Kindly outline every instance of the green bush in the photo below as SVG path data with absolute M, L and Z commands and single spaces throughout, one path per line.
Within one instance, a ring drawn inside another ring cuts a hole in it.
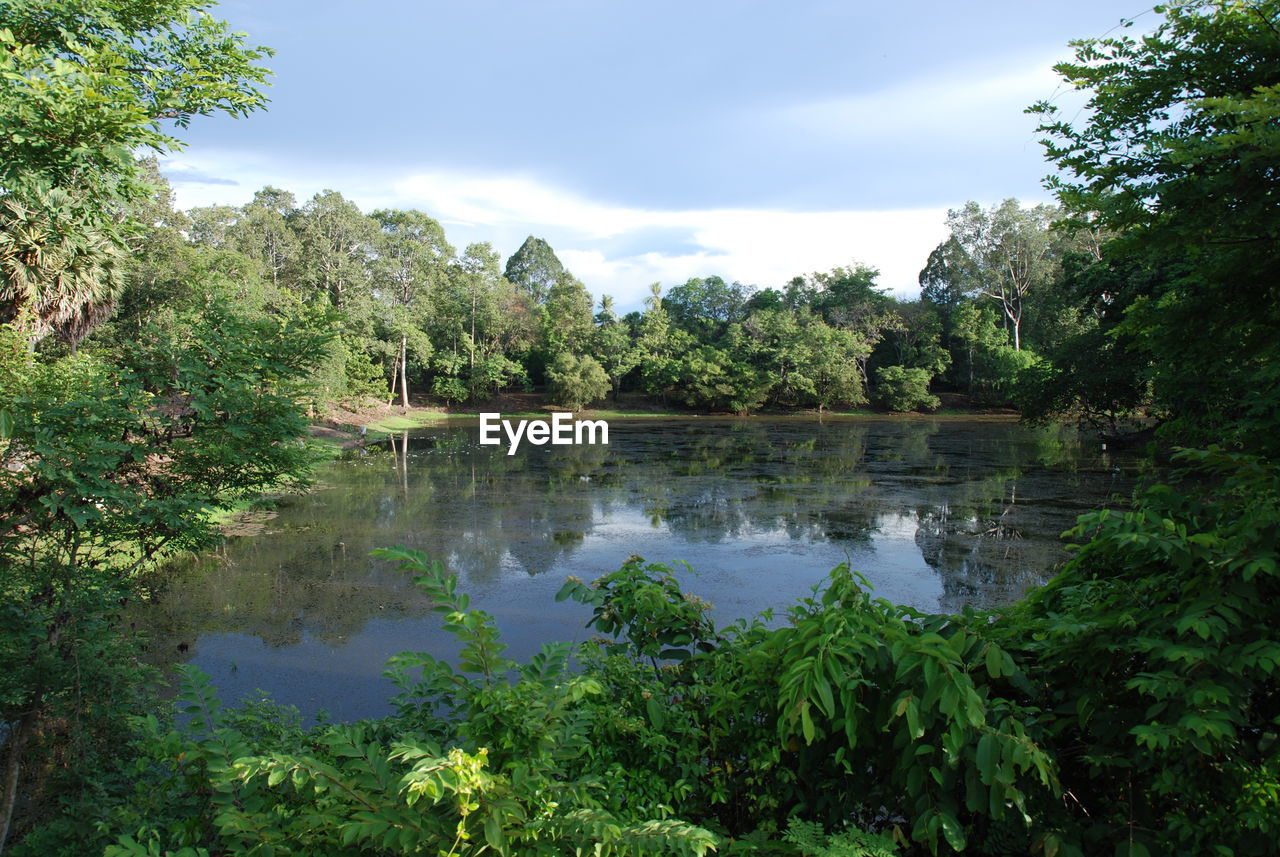
M 1017 350 L 1007 345 L 999 345 L 992 348 L 980 350 L 975 356 L 975 372 L 971 391 L 976 402 L 994 406 L 1012 405 L 1014 401 L 1020 375 L 1038 363 L 1038 356 L 1028 349 Z
M 466 400 L 469 396 L 469 391 L 464 381 L 454 376 L 437 376 L 432 382 L 432 394 L 441 398 L 450 403 L 456 403 Z
M 939 399 L 928 391 L 932 375 L 929 370 L 922 368 L 909 368 L 905 366 L 887 366 L 877 370 L 877 392 L 884 405 L 891 411 L 904 412 L 916 410 L 933 410 L 939 407 L 940 403 Z
M 581 410 L 585 405 L 605 397 L 611 388 L 608 377 L 603 368 L 590 356 L 560 352 L 547 368 L 548 390 L 552 402 L 575 411 Z

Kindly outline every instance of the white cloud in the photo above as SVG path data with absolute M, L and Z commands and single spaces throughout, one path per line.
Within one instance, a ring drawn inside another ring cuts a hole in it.
M 914 294 L 917 275 L 931 249 L 946 237 L 944 209 L 800 212 L 758 209 L 657 210 L 596 202 L 526 177 L 468 177 L 455 174 L 421 173 L 396 185 L 400 205 L 419 207 L 441 220 L 460 220 L 514 235 L 535 234 L 548 239 L 564 263 L 596 293 L 612 293 L 623 307 L 638 306 L 654 280 L 671 286 L 694 276 L 716 275 L 754 285 L 778 287 L 794 276 L 859 261 L 881 269 L 881 283 L 901 294 Z M 677 231 L 689 235 L 682 248 L 656 248 L 637 254 L 609 256 L 598 244 L 648 230 Z
M 318 178 L 297 171 L 228 157 L 186 155 L 181 168 L 234 179 L 239 185 L 179 185 L 174 188 L 180 206 L 245 203 L 256 189 L 268 183 L 294 191 L 300 203 L 323 188 L 334 187 L 367 211 L 380 207 L 419 208 L 446 224 L 450 240 L 459 246 L 475 241 L 489 241 L 506 256 L 529 234 L 546 238 L 566 265 L 597 295 L 611 293 L 623 311 L 640 307 L 651 283 L 658 280 L 668 287 L 695 276 L 717 275 L 757 286 L 781 286 L 793 276 L 859 262 L 881 269 L 880 283 L 903 296 L 916 293 L 916 277 L 930 250 L 946 236 L 943 209 L 872 211 L 794 211 L 759 209 L 662 210 L 599 202 L 527 176 L 471 175 L 443 171 L 423 172 L 399 179 L 372 175 Z M 636 251 L 648 239 L 656 246 Z M 620 244 L 630 247 L 620 252 L 609 249 Z
M 794 133 L 811 135 L 833 142 L 867 141 L 872 142 L 924 137 L 961 143 L 978 138 L 1008 138 L 1012 127 L 1025 127 L 1029 133 L 1035 122 L 1022 113 L 1024 107 L 1058 93 L 1061 81 L 1051 67 L 1060 57 L 1041 57 L 1018 64 L 1020 71 L 995 73 L 958 73 L 915 80 L 875 91 L 809 101 L 781 107 L 770 113 L 768 120 Z

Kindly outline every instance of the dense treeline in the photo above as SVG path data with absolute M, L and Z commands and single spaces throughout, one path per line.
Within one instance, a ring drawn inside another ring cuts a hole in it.
M 301 204 L 269 187 L 243 208 L 175 212 L 137 148 L 173 149 L 162 122 L 260 108 L 263 56 L 193 0 L 12 0 L 0 11 L 0 620 L 0 847 L 21 854 L 205 855 L 212 854 L 884 854 L 888 853 L 1269 855 L 1280 837 L 1280 474 L 1273 459 L 1280 430 L 1280 279 L 1276 275 L 1280 2 L 1196 0 L 1171 4 L 1153 35 L 1081 41 L 1059 74 L 1091 98 L 1082 120 L 1064 121 L 1039 104 L 1061 209 L 968 205 L 950 214 L 951 235 L 926 261 L 920 301 L 894 301 L 876 288 L 874 271 L 852 266 L 755 292 L 711 276 L 654 292 L 644 311 L 622 318 L 563 269 L 546 243 L 532 238 L 505 263 L 482 244 L 456 255 L 437 222 L 416 211 L 361 212 L 334 192 Z M 337 399 L 425 392 L 463 402 L 527 383 L 544 383 L 558 400 L 578 406 L 628 388 L 700 408 L 841 407 L 875 394 L 894 408 L 931 407 L 931 384 L 994 402 L 1016 400 L 1034 418 L 1074 413 L 1111 431 L 1156 424 L 1157 453 L 1173 466 L 1125 511 L 1086 514 L 1071 536 L 1083 546 L 1049 585 L 1001 611 L 932 616 L 873 599 L 843 566 L 779 628 L 755 621 L 718 629 L 664 567 L 634 559 L 592 584 L 570 580 L 563 590 L 608 640 L 576 651 L 552 644 L 524 665 L 505 660 L 497 626 L 428 558 L 392 549 L 462 643 L 455 665 L 421 653 L 396 658 L 397 715 L 379 722 L 306 728 L 274 707 L 219 710 L 213 691 L 188 674 L 177 724 L 154 694 L 120 614 L 165 557 L 212 543 L 210 514 L 267 488 L 306 481 L 305 410 Z
M 1068 271 L 1098 257 L 1097 229 L 1055 230 L 1056 208 L 1024 208 L 1011 199 L 986 211 L 973 202 L 949 215 L 952 236 L 931 254 L 921 275 L 922 298 L 899 301 L 877 286 L 877 270 L 859 265 L 796 278 L 782 287 L 755 289 L 717 277 L 695 278 L 664 291 L 653 283 L 644 310 L 619 317 L 611 296 L 593 297 L 543 240 L 530 236 L 504 265 L 490 244 L 472 244 L 458 254 L 437 221 L 415 210 L 378 210 L 366 215 L 335 191 L 324 191 L 301 205 L 286 191 L 267 186 L 245 205 L 174 211 L 163 178 L 153 172 L 149 180 L 160 189 L 145 217 L 147 228 L 108 329 L 97 331 L 95 340 L 108 340 L 113 329 L 125 336 L 175 310 L 174 292 L 197 298 L 188 285 L 192 268 L 208 267 L 234 277 L 259 307 L 293 304 L 317 313 L 331 313 L 340 326 L 316 383 L 318 401 L 354 404 L 375 397 L 409 406 L 411 392 L 452 403 L 481 401 L 507 390 L 545 385 L 553 402 L 578 408 L 624 391 L 695 409 L 744 413 L 764 408 L 847 408 L 867 403 L 870 396 L 894 411 L 938 407 L 929 387 L 967 393 L 982 405 L 1012 405 L 1017 374 L 1065 340 L 1097 328 L 1097 319 L 1071 292 Z

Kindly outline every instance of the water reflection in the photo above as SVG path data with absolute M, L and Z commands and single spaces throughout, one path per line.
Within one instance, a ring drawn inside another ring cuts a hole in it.
M 175 570 L 171 583 L 144 620 L 155 629 L 157 653 L 173 653 L 181 642 L 231 698 L 261 687 L 309 711 L 319 704 L 346 718 L 381 713 L 385 691 L 379 676 L 387 656 L 403 649 L 451 650 L 425 600 L 396 570 L 367 556 L 376 547 L 403 543 L 447 562 L 480 607 L 498 615 L 516 656 L 533 651 L 544 640 L 581 638 L 584 616 L 577 606 L 555 604 L 552 596 L 567 573 L 588 579 L 618 567 L 631 552 L 659 561 L 689 560 L 697 575 L 686 585 L 716 605 L 722 622 L 788 603 L 844 560 L 863 571 L 883 596 L 932 611 L 1006 602 L 1041 580 L 1065 555 L 1058 538 L 1078 514 L 1130 489 L 1129 474 L 1066 430 L 1028 430 L 1007 420 L 773 419 L 612 422 L 611 445 L 504 448 L 479 445 L 476 424 L 398 435 L 386 444 L 325 468 L 318 491 L 287 503 L 259 536 L 230 540 L 219 552 Z

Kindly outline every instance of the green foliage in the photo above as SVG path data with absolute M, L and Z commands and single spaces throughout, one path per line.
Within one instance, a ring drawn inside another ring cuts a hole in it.
M 323 855 L 434 853 L 444 855 L 597 853 L 607 855 L 703 855 L 715 848 L 716 838 L 706 830 L 633 806 L 622 812 L 600 805 L 609 792 L 599 778 L 574 776 L 574 761 L 584 753 L 592 702 L 603 690 L 598 680 L 566 671 L 567 646 L 550 647 L 520 667 L 505 659 L 491 615 L 470 609 L 468 596 L 457 592 L 457 579 L 416 552 L 394 549 L 378 552 L 413 574 L 462 645 L 458 671 L 427 655 L 402 655 L 392 667 L 406 689 L 400 721 L 315 728 L 306 734 L 286 729 L 251 729 L 256 717 L 227 718 L 202 675 L 188 669 L 179 702 L 190 719 L 183 732 L 161 730 L 154 718 L 140 722 L 147 755 L 137 768 L 145 779 L 133 800 L 148 808 L 145 817 L 132 808 L 119 814 L 118 827 L 142 816 L 145 820 L 106 850 L 112 856 L 202 853 Z M 449 717 L 438 717 L 429 706 L 409 702 L 417 694 L 449 704 Z M 183 822 L 163 828 L 151 819 L 180 818 Z M 405 676 L 420 667 L 423 678 L 415 684 Z
M 431 393 L 449 403 L 458 403 L 466 400 L 471 396 L 467 385 L 462 379 L 452 376 L 440 375 L 433 380 Z
M 1087 542 L 1059 577 L 1012 610 L 995 631 L 1027 668 L 1037 704 L 1044 710 L 1042 745 L 1058 759 L 1063 784 L 1077 800 L 1064 827 L 1088 853 L 1126 839 L 1150 853 L 1262 855 L 1275 847 L 1280 805 L 1280 753 L 1275 734 L 1280 721 L 1280 646 L 1273 633 L 1280 575 L 1280 476 L 1274 466 L 1248 456 L 1213 449 L 1177 455 L 1186 470 L 1172 474 L 1176 482 L 1151 486 L 1130 512 L 1096 512 L 1082 517 L 1072 536 Z
M 208 14 L 204 0 L 124 2 L 97 0 L 90 2 L 15 0 L 0 8 L 0 135 L 0 218 L 5 220 L 0 255 L 0 322 L 20 321 L 33 341 L 56 329 L 73 342 L 105 318 L 120 284 L 118 265 L 126 238 L 138 225 L 128 221 L 132 206 L 150 196 L 144 168 L 133 153 L 144 148 L 161 153 L 181 147 L 178 140 L 160 129 L 165 120 L 184 128 L 194 116 L 221 111 L 240 116 L 261 107 L 266 100 L 259 89 L 267 72 L 257 64 L 269 51 L 250 47 L 222 21 Z
M 927 369 L 902 366 L 885 366 L 877 371 L 877 394 L 889 410 L 904 412 L 923 409 L 932 410 L 938 408 L 941 401 L 929 392 L 929 385 L 932 375 Z
M 697 651 L 710 651 L 713 647 L 709 641 L 714 638 L 714 627 L 706 615 L 710 605 L 682 592 L 678 582 L 667 567 L 659 564 L 644 565 L 641 558 L 632 555 L 619 571 L 602 578 L 589 587 L 576 578 L 570 577 L 557 595 L 556 600 L 569 598 L 593 607 L 593 615 L 587 624 L 604 634 L 615 637 L 625 635 L 629 649 L 654 661 L 658 659 L 684 661 Z
M 207 313 L 166 328 L 150 327 L 112 366 L 101 357 L 84 353 L 49 362 L 32 361 L 17 330 L 0 326 L 0 409 L 11 415 L 0 451 L 0 591 L 11 620 L 0 625 L 0 647 L 10 668 L 0 678 L 0 717 L 18 734 L 42 734 L 47 743 L 25 761 L 35 770 L 43 763 L 65 765 L 69 747 L 99 746 L 118 726 L 97 708 L 130 698 L 129 645 L 116 628 L 120 606 L 136 593 L 136 576 L 173 553 L 209 545 L 215 535 L 208 513 L 267 489 L 302 485 L 314 453 L 304 444 L 306 379 L 328 335 L 311 316 L 248 319 L 213 307 Z M 14 767 L 23 760 L 19 743 L 6 761 Z M 71 765 L 73 778 L 89 769 Z M 85 680 L 96 692 L 82 694 Z
M 796 846 L 804 857 L 892 857 L 896 852 L 896 844 L 891 837 L 883 834 L 871 834 L 852 828 L 827 836 L 819 824 L 792 819 L 784 836 L 785 841 Z
M 589 348 L 593 330 L 592 299 L 583 284 L 565 270 L 557 282 L 550 287 L 547 294 L 544 318 L 544 337 L 548 352 L 553 355 L 566 351 L 581 353 Z
M 948 258 L 940 267 L 937 259 L 932 270 L 926 269 L 931 278 L 944 276 L 960 278 L 951 288 L 993 301 L 1008 321 L 1015 351 L 1022 348 L 1021 333 L 1025 310 L 1036 294 L 1056 277 L 1060 248 L 1049 228 L 1057 213 L 1054 207 L 1043 205 L 1023 209 L 1014 198 L 985 210 L 972 200 L 961 209 L 948 212 L 948 226 L 951 230 L 951 244 L 942 245 Z
M 517 251 L 508 259 L 504 273 L 505 278 L 523 291 L 537 304 L 545 303 L 552 287 L 564 280 L 568 273 L 548 243 L 543 239 L 528 236 Z
M 592 336 L 591 356 L 599 362 L 610 379 L 615 396 L 621 386 L 623 377 L 640 363 L 641 357 L 628 326 L 618 321 L 612 314 L 611 299 L 609 313 L 602 313 L 603 318 L 598 316 L 601 323 L 595 329 Z
M 1078 225 L 1099 225 L 1119 235 L 1105 246 L 1099 265 L 1161 272 L 1161 276 L 1115 278 L 1109 299 L 1125 309 L 1116 334 L 1125 338 L 1123 365 L 1134 367 L 1133 387 L 1149 378 L 1157 407 L 1171 416 L 1166 435 L 1203 444 L 1226 439 L 1274 453 L 1280 403 L 1274 394 L 1277 387 L 1280 270 L 1273 240 L 1280 228 L 1271 185 L 1280 156 L 1277 86 L 1272 70 L 1280 58 L 1280 3 L 1191 0 L 1159 6 L 1165 19 L 1149 34 L 1137 38 L 1124 34 L 1075 42 L 1075 59 L 1055 66 L 1068 85 L 1090 96 L 1081 122 L 1067 121 L 1047 102 L 1031 108 L 1041 116 L 1047 155 L 1061 170 L 1049 182 Z
M 737 361 L 729 351 L 709 345 L 701 345 L 686 351 L 675 363 L 677 397 L 690 407 L 721 411 L 744 413 L 758 409 L 766 400 L 771 382 L 765 371 L 749 363 Z
M 1037 355 L 1028 349 L 1017 350 L 1008 345 L 998 345 L 992 348 L 977 351 L 974 357 L 974 380 L 971 390 L 976 402 L 992 405 L 1009 405 L 1018 400 L 1017 396 L 1024 374 L 1039 363 Z
M 580 410 L 586 405 L 603 398 L 610 391 L 609 379 L 604 370 L 592 357 L 585 355 L 576 355 L 570 352 L 560 352 L 547 369 L 550 397 L 553 402 L 576 411 Z
M 712 276 L 707 278 L 694 278 L 669 290 L 664 300 L 664 307 L 677 325 L 699 338 L 710 339 L 722 333 L 727 325 L 742 318 L 748 289 L 739 283 L 728 284 L 721 277 Z

